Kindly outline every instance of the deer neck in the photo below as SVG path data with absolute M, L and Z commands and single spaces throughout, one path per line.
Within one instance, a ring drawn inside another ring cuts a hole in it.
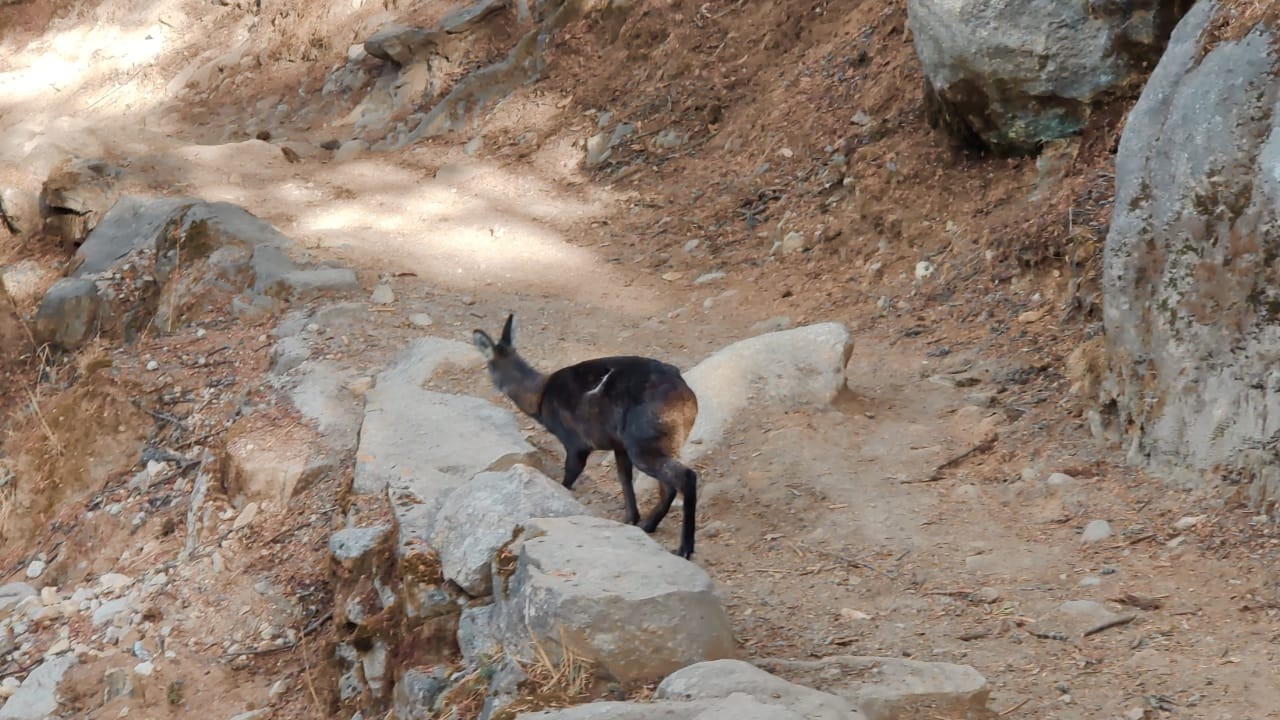
M 547 381 L 547 376 L 535 369 L 518 356 L 514 359 L 512 376 L 504 392 L 523 413 L 540 420 L 540 410 L 543 392 Z

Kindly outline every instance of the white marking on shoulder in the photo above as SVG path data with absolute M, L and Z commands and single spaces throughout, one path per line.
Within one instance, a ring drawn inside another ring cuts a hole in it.
M 596 395 L 600 393 L 608 379 L 613 372 L 613 369 L 609 369 L 605 374 L 593 388 L 587 392 L 587 395 Z

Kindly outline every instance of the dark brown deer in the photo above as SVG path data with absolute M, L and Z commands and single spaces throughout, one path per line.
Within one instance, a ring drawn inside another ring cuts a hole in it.
M 563 444 L 566 456 L 563 485 L 571 490 L 593 450 L 613 451 L 626 507 L 626 521 L 633 525 L 641 523 L 633 486 L 633 466 L 660 482 L 661 498 L 641 527 L 651 534 L 667 514 L 677 493 L 683 496 L 683 521 L 678 555 L 688 559 L 694 551 L 697 473 L 677 460 L 698 414 L 697 398 L 676 367 L 654 359 L 631 356 L 608 357 L 584 361 L 545 375 L 530 366 L 517 352 L 513 343 L 513 315 L 508 316 L 497 344 L 482 329 L 473 331 L 473 342 L 487 360 L 487 369 L 494 384 L 523 412 L 541 424 Z

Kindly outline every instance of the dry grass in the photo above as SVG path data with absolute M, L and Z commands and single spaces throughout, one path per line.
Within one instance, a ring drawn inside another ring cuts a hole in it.
M 1208 54 L 1218 43 L 1238 41 L 1259 25 L 1263 25 L 1273 30 L 1280 29 L 1280 4 L 1272 0 L 1222 0 L 1206 33 L 1201 56 Z M 1275 44 L 1280 47 L 1280 37 L 1276 37 Z
M 594 664 L 574 650 L 562 626 L 560 632 L 560 659 L 554 660 L 540 641 L 531 633 L 534 655 L 533 661 L 527 664 L 515 661 L 528 678 L 521 685 L 521 694 L 515 701 L 495 716 L 495 720 L 508 720 L 520 713 L 569 706 L 586 702 L 592 699 L 598 678 Z

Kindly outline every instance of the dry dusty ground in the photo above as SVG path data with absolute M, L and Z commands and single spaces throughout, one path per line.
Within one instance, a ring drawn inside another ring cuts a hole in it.
M 55 128 L 89 151 L 131 157 L 133 175 L 154 190 L 236 202 L 276 225 L 312 257 L 357 267 L 367 289 L 387 275 L 398 299 L 353 330 L 331 333 L 328 355 L 343 365 L 374 373 L 419 333 L 408 316 L 427 312 L 432 333 L 465 340 L 473 326 L 496 330 L 506 312 L 516 311 L 526 354 L 546 366 L 613 352 L 655 354 L 687 367 L 770 318 L 846 322 L 856 337 L 847 395 L 833 408 L 742 420 L 729 446 L 704 458 L 698 560 L 724 589 L 742 646 L 753 657 L 809 658 L 841 653 L 898 655 L 971 664 L 993 681 L 992 708 L 1028 718 L 1192 717 L 1214 719 L 1280 717 L 1280 681 L 1276 680 L 1277 543 L 1269 526 L 1216 495 L 1175 491 L 1119 465 L 1119 451 L 1094 444 L 1080 416 L 1083 399 L 1070 393 L 1065 357 L 1096 330 L 1092 290 L 1120 109 L 1102 115 L 1053 191 L 1035 201 L 1036 163 L 956 157 L 924 127 L 901 3 L 809 2 L 787 4 L 650 2 L 610 45 L 592 25 L 575 28 L 554 48 L 550 79 L 520 91 L 495 111 L 477 155 L 442 140 L 339 162 L 317 146 L 335 132 L 323 113 L 280 87 L 316 81 L 383 11 L 357 10 L 349 27 L 304 2 L 291 15 L 267 2 L 258 17 L 281 13 L 280 30 L 252 29 L 263 53 L 208 93 L 173 97 L 162 88 L 197 56 L 222 50 L 243 29 L 236 8 L 118 2 L 60 10 L 40 1 L 2 8 L 7 56 L 3 124 Z M 322 486 L 222 546 L 235 565 L 230 583 L 199 563 L 178 591 L 195 632 L 147 695 L 191 703 L 254 704 L 278 676 L 291 679 L 278 717 L 317 717 L 332 684 L 318 657 L 324 633 L 290 650 L 245 661 L 266 673 L 255 679 L 224 662 L 222 640 L 272 612 L 273 595 L 323 583 L 323 542 L 340 493 Z M 80 507 L 65 507 L 62 531 L 5 551 L 5 562 L 67 541 L 100 561 L 57 569 L 65 583 L 114 566 L 123 551 L 140 566 L 168 555 L 164 538 L 140 548 L 125 519 L 79 519 Z M 595 129 L 584 109 L 607 109 L 650 124 L 642 132 L 682 127 L 702 149 L 658 158 L 644 142 L 593 176 L 580 170 L 581 141 Z M 115 361 L 125 376 L 146 383 L 145 358 L 180 366 L 183 355 L 231 345 L 238 391 L 255 394 L 268 349 L 266 328 L 240 328 L 195 351 L 196 338 L 150 339 Z M 1052 611 L 1065 600 L 1105 601 L 1134 619 L 1085 637 Z M 576 492 L 602 514 L 618 517 L 622 508 L 610 467 L 596 464 Z M 854 190 L 830 203 L 813 179 L 832 149 L 846 149 Z M 824 238 L 796 256 L 770 258 L 771 235 L 784 218 L 788 228 Z M 270 143 L 245 139 L 262 126 L 306 151 L 292 164 Z M 1092 519 L 1108 519 L 1116 534 L 1096 544 L 1081 545 L 1079 530 Z M 501 401 L 482 377 L 458 376 L 444 384 Z M 171 34 L 154 56 L 125 59 L 122 44 L 140 53 L 154 33 Z M 89 29 L 91 19 L 135 34 L 106 38 Z M 302 430 L 264 420 L 260 439 Z M 75 681 L 95 688 L 104 659 Z M 919 282 L 912 271 L 924 258 L 938 273 Z M 673 546 L 678 523 L 667 522 L 656 537 Z M 10 249 L 11 257 L 50 255 L 31 246 Z M 710 270 L 726 273 L 713 283 L 692 282 Z M 151 718 L 176 712 L 157 699 Z M 1199 524 L 1177 531 L 1175 521 L 1196 516 Z M 111 705 L 90 716 L 116 717 Z

